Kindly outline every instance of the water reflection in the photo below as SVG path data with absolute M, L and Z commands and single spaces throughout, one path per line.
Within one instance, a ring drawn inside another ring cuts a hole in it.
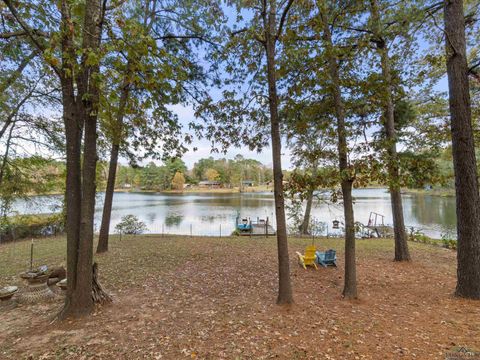
M 270 223 L 275 226 L 273 193 L 222 194 L 202 193 L 196 194 L 129 193 L 118 193 L 114 194 L 111 231 L 124 215 L 133 214 L 146 223 L 150 232 L 157 233 L 164 231 L 171 233 L 190 234 L 190 228 L 194 235 L 217 235 L 222 231 L 223 236 L 233 231 L 237 214 L 254 218 L 269 218 Z M 405 225 L 423 229 L 427 235 L 438 237 L 445 229 L 455 227 L 456 222 L 454 198 L 425 195 L 403 195 Z M 386 223 L 392 223 L 390 199 L 389 193 L 384 189 L 356 189 L 352 192 L 355 199 L 354 207 L 356 220 L 367 224 L 370 212 L 384 213 Z M 15 204 L 15 210 L 19 213 L 46 213 L 61 202 L 61 196 L 35 196 L 31 202 L 19 201 Z M 330 225 L 334 219 L 343 221 L 343 208 L 339 205 L 323 203 L 312 209 L 312 215 L 321 221 Z M 98 228 L 101 220 L 103 194 L 99 194 L 97 203 L 95 220 Z
M 165 225 L 169 227 L 175 227 L 180 225 L 183 219 L 183 216 L 179 214 L 175 213 L 170 213 L 166 215 L 165 220 Z

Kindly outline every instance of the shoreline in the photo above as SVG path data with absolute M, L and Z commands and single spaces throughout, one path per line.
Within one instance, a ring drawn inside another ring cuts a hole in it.
M 118 188 L 114 190 L 114 193 L 143 193 L 147 194 L 151 193 L 164 194 L 181 194 L 186 193 L 191 194 L 200 193 L 223 194 L 250 193 L 273 193 L 273 187 L 260 186 L 258 187 L 252 187 L 246 188 L 241 191 L 238 187 L 228 188 L 203 188 L 197 187 L 180 190 L 159 190 L 132 188 L 128 189 L 124 188 Z M 455 189 L 434 189 L 430 190 L 402 188 L 401 193 L 405 195 L 425 195 L 445 197 L 455 197 Z M 42 193 L 33 193 L 27 195 L 32 197 L 39 196 L 58 196 L 63 195 L 63 192 L 53 191 L 54 192 Z M 359 188 L 354 188 L 357 190 L 380 189 L 385 187 L 375 185 Z M 105 189 L 98 189 L 97 194 L 105 192 Z
M 401 193 L 403 194 L 410 195 L 427 195 L 431 196 L 448 197 L 455 197 L 455 190 L 453 189 L 434 189 L 430 190 L 420 189 L 402 189 Z

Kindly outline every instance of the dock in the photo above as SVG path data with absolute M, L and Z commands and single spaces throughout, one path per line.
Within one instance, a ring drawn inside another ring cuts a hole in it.
M 252 224 L 250 231 L 240 232 L 241 237 L 242 236 L 263 236 L 276 235 L 276 231 L 271 225 L 267 224 Z
M 240 219 L 240 217 L 237 217 L 236 224 L 236 228 L 240 236 L 263 236 L 276 235 L 276 231 L 274 227 L 270 223 L 268 217 L 264 219 L 257 218 L 256 221 L 252 221 L 250 218 L 246 218 Z
M 366 229 L 369 229 L 371 235 L 368 237 L 375 237 L 384 238 L 393 236 L 394 232 L 394 231 L 393 227 L 385 225 L 375 225 L 373 226 L 365 226 Z
M 356 231 L 360 233 L 362 238 L 384 238 L 393 236 L 394 230 L 392 226 L 385 225 L 384 220 L 385 216 L 371 211 L 368 222 L 368 225 L 365 225 L 360 222 L 355 222 Z

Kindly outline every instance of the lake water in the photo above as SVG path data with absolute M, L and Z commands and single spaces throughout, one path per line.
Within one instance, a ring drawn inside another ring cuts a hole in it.
M 236 193 L 232 194 L 198 193 L 173 194 L 157 193 L 115 193 L 112 214 L 111 233 L 124 214 L 133 214 L 146 224 L 150 233 L 158 233 L 205 235 L 229 235 L 233 230 L 238 212 L 242 217 L 261 218 L 269 218 L 275 228 L 274 204 L 273 193 Z M 420 229 L 427 235 L 438 238 L 447 230 L 454 231 L 456 222 L 455 207 L 455 198 L 415 194 L 405 194 L 403 199 L 405 223 L 407 227 L 414 227 Z M 370 212 L 375 212 L 385 215 L 385 224 L 391 224 L 392 220 L 389 193 L 384 189 L 355 189 L 353 193 L 355 200 L 354 208 L 355 220 L 367 224 Z M 55 207 L 60 204 L 61 196 L 36 196 L 27 202 L 18 200 L 13 209 L 18 213 L 43 213 L 56 211 Z M 343 221 L 343 210 L 340 205 L 320 204 L 312 208 L 312 216 L 328 225 L 330 234 L 332 232 L 331 225 L 333 220 Z M 96 217 L 96 229 L 99 229 L 104 195 L 100 193 L 97 200 Z

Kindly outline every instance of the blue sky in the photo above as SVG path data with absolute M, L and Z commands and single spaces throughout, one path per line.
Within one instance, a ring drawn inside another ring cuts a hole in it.
M 260 154 L 245 147 L 239 148 L 233 147 L 225 154 L 211 153 L 211 145 L 209 141 L 204 139 L 195 139 L 194 142 L 190 147 L 192 150 L 187 151 L 183 157 L 183 160 L 186 164 L 188 168 L 192 168 L 194 163 L 198 161 L 199 159 L 211 156 L 216 159 L 221 158 L 233 158 L 238 154 L 240 154 L 247 158 L 253 158 L 270 167 L 272 163 L 272 156 L 270 147 L 265 148 Z M 178 116 L 181 122 L 185 127 L 191 121 L 195 120 L 193 108 L 178 105 L 173 107 L 172 108 Z M 282 150 L 283 155 L 282 159 L 283 167 L 286 169 L 291 169 L 291 164 L 288 149 L 284 146 Z M 193 150 L 193 147 L 197 147 L 196 151 Z
M 199 159 L 211 156 L 216 159 L 221 158 L 233 158 L 235 155 L 240 154 L 247 158 L 254 158 L 268 166 L 272 166 L 272 156 L 270 147 L 265 147 L 262 152 L 258 153 L 254 151 L 250 151 L 247 147 L 237 148 L 231 147 L 226 154 L 211 153 L 211 146 L 210 142 L 204 139 L 196 139 L 191 147 L 196 147 L 197 151 L 190 150 L 182 157 L 188 168 L 191 168 Z M 173 107 L 181 122 L 186 127 L 189 122 L 195 120 L 193 108 L 178 105 Z M 293 169 L 289 150 L 284 144 L 282 148 L 282 165 L 284 169 Z M 434 87 L 433 91 L 444 92 L 448 91 L 448 84 L 446 76 L 443 76 Z M 233 8 L 224 7 L 225 14 L 229 19 L 229 26 L 233 26 L 235 22 L 236 12 Z M 420 34 L 417 35 L 420 36 L 419 43 L 419 51 L 424 52 L 429 50 L 429 45 Z M 249 18 L 249 12 L 241 12 L 245 19 Z M 212 92 L 216 93 L 216 89 L 212 89 Z M 237 24 L 239 28 L 243 24 Z

